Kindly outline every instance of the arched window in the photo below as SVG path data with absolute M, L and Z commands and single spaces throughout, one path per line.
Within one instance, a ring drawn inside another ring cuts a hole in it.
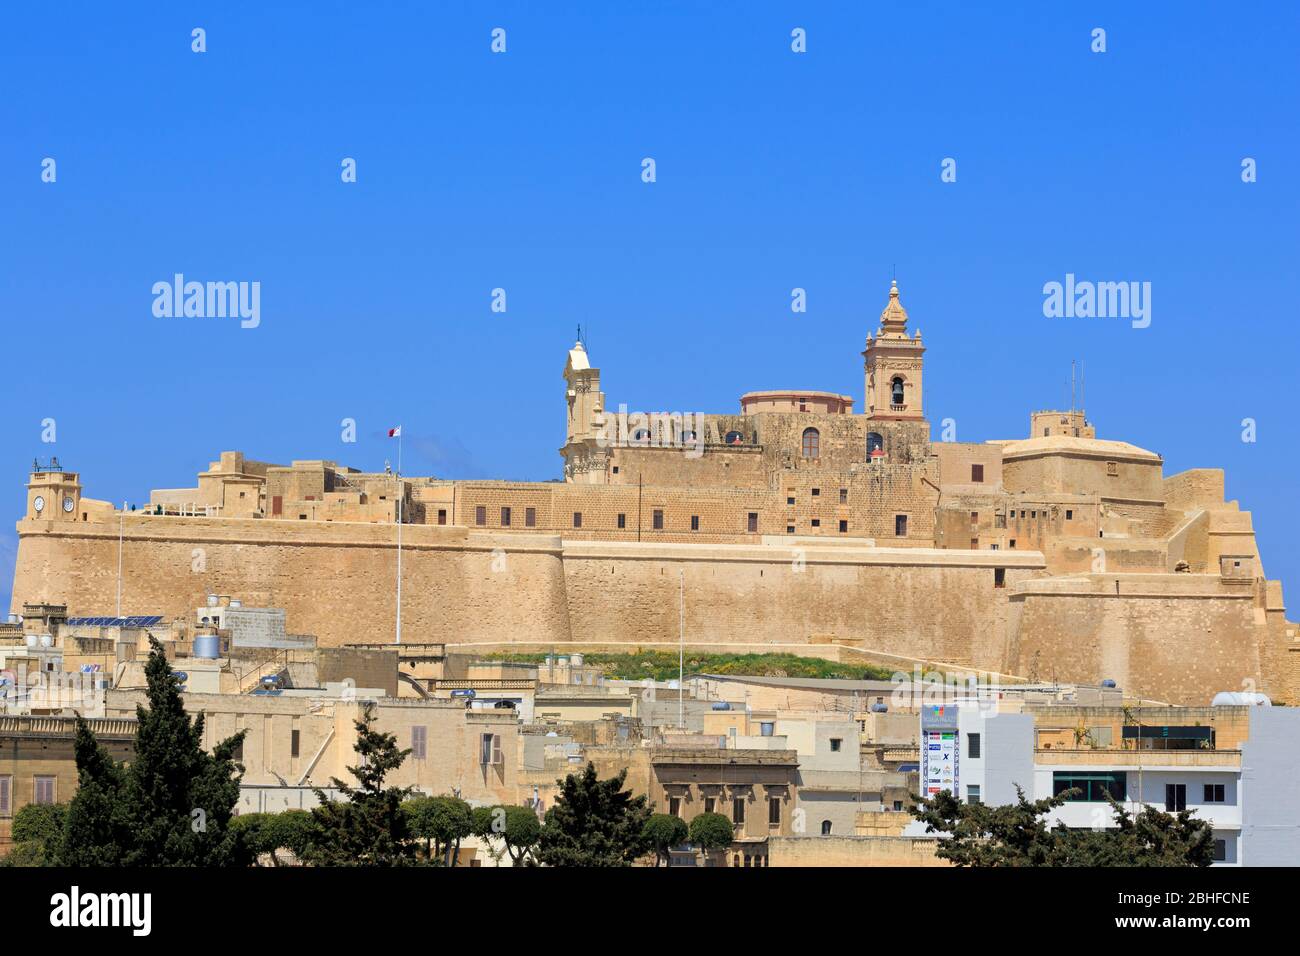
M 810 459 L 815 459 L 819 458 L 819 433 L 817 429 L 811 427 L 804 430 L 802 437 L 802 457 Z
M 904 390 L 904 382 L 901 376 L 895 376 L 892 380 L 891 384 L 892 396 L 891 400 L 894 405 L 902 405 L 905 403 Z
M 832 834 L 832 822 L 829 820 L 823 820 L 821 824 L 821 835 L 828 836 Z
M 867 455 L 870 456 L 877 452 L 883 452 L 883 436 L 878 433 L 872 432 L 867 434 L 866 447 Z

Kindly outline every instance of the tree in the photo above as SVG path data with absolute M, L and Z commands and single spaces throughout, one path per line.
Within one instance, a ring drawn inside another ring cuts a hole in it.
M 230 824 L 238 798 L 242 768 L 232 757 L 243 736 L 242 732 L 217 744 L 211 754 L 202 749 L 204 725 L 202 714 L 191 721 L 185 710 L 178 683 L 159 641 L 150 637 L 151 650 L 145 667 L 147 704 L 137 706 L 137 728 L 133 757 L 126 767 L 119 766 L 97 742 L 86 721 L 78 719 L 75 749 L 80 787 L 66 813 L 56 864 L 71 866 L 246 866 L 247 854 Z
M 608 780 L 598 780 L 594 766 L 590 761 L 582 774 L 569 774 L 560 784 L 560 792 L 549 811 L 541 834 L 539 860 L 544 864 L 554 866 L 626 866 L 645 852 L 646 846 L 642 833 L 650 814 L 644 795 L 634 797 L 631 792 L 622 790 L 627 770 Z
M 282 865 L 277 851 L 287 849 L 301 859 L 309 853 L 312 825 L 312 815 L 308 810 L 290 809 L 277 813 L 255 813 L 240 815 L 232 820 L 231 826 L 240 836 L 255 865 L 263 854 L 269 856 L 272 866 L 278 867 Z
M 358 735 L 354 748 L 360 759 L 358 765 L 347 769 L 360 785 L 355 787 L 337 778 L 332 779 L 333 786 L 341 791 L 343 799 L 332 802 L 320 788 L 313 788 L 320 803 L 312 812 L 314 825 L 308 859 L 313 864 L 335 866 L 376 865 L 383 866 L 408 865 L 416 861 L 407 817 L 400 807 L 410 792 L 408 788 L 383 786 L 387 775 L 400 767 L 410 750 L 398 750 L 395 736 L 374 729 L 374 704 L 366 702 L 354 724 Z
M 734 839 L 734 831 L 732 821 L 722 814 L 714 813 L 701 813 L 691 821 L 689 832 L 690 843 L 706 852 L 706 857 L 712 851 L 720 850 L 730 846 Z
M 654 850 L 656 857 L 656 866 L 669 864 L 669 850 L 686 842 L 688 838 L 688 829 L 686 823 L 680 817 L 669 814 L 652 814 L 643 828 L 642 836 L 646 845 Z
M 127 773 L 96 740 L 87 722 L 78 715 L 74 747 L 78 776 L 78 787 L 63 821 L 62 844 L 52 860 L 62 866 L 121 866 L 123 853 L 131 838 L 125 793 L 127 786 Z
M 408 819 L 408 824 L 413 835 L 426 840 L 428 857 L 432 860 L 442 858 L 444 866 L 455 866 L 461 840 L 473 832 L 472 810 L 467 802 L 452 796 L 432 797 L 419 797 L 409 800 L 401 806 Z
M 536 865 L 542 825 L 533 809 L 525 806 L 498 806 L 489 808 L 475 808 L 472 812 L 472 833 L 488 843 L 490 856 L 498 860 L 502 854 L 508 854 L 514 865 Z M 498 839 L 502 842 L 502 850 L 493 852 L 490 845 Z
M 20 867 L 43 866 L 57 860 L 62 839 L 63 823 L 67 810 L 66 804 L 28 804 L 18 810 L 14 815 L 11 826 L 11 837 L 14 845 L 6 856 L 0 858 L 0 866 Z
M 909 811 L 927 826 L 927 831 L 950 834 L 940 842 L 935 854 L 960 866 L 1208 866 L 1213 857 L 1213 835 L 1211 825 L 1185 810 L 1173 815 L 1145 805 L 1135 818 L 1108 796 L 1107 801 L 1117 825 L 1111 828 L 1071 829 L 1062 823 L 1050 829 L 1042 817 L 1078 793 L 1075 789 L 1031 803 L 1017 786 L 1017 803 L 1003 806 L 962 803 L 947 790 L 920 802 Z

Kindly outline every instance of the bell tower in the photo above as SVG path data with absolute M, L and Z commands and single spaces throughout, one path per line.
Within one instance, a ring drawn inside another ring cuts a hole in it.
M 78 520 L 81 495 L 81 487 L 78 474 L 64 471 L 56 458 L 52 458 L 49 466 L 43 466 L 34 461 L 27 488 L 27 518 L 70 521 Z
M 864 351 L 865 399 L 865 413 L 868 419 L 882 421 L 919 421 L 924 419 L 922 377 L 924 348 L 919 330 L 911 337 L 907 330 L 908 314 L 901 305 L 896 280 L 891 283 L 888 303 L 881 314 L 879 330 L 874 335 L 868 334 Z
M 605 472 L 609 451 L 602 443 L 605 422 L 604 407 L 604 395 L 600 390 L 600 370 L 591 366 L 584 343 L 579 339 L 569 351 L 564 371 L 566 390 L 566 441 L 560 452 L 565 461 L 565 480 L 570 482 L 593 483 L 605 483 Z

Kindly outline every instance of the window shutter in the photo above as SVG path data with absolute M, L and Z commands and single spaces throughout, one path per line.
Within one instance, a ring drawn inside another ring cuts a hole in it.
M 499 734 L 493 734 L 491 740 L 492 764 L 498 766 L 503 766 L 504 762 L 503 752 L 501 744 L 501 738 Z
M 5 776 L 0 778 L 0 817 L 6 817 L 10 815 L 11 811 L 11 795 L 12 777 Z

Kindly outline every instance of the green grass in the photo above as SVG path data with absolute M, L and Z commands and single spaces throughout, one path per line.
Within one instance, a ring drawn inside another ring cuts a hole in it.
M 805 657 L 783 653 L 743 654 L 708 654 L 687 651 L 684 664 L 686 674 L 705 673 L 746 676 L 889 680 L 893 672 L 889 669 L 863 664 L 848 664 L 815 657 Z M 626 653 L 583 653 L 584 664 L 600 667 L 607 677 L 626 680 L 641 680 L 649 678 L 659 681 L 675 679 L 678 674 L 678 655 L 672 652 L 638 650 Z M 493 653 L 487 659 L 516 663 L 540 664 L 545 661 L 546 653 Z

